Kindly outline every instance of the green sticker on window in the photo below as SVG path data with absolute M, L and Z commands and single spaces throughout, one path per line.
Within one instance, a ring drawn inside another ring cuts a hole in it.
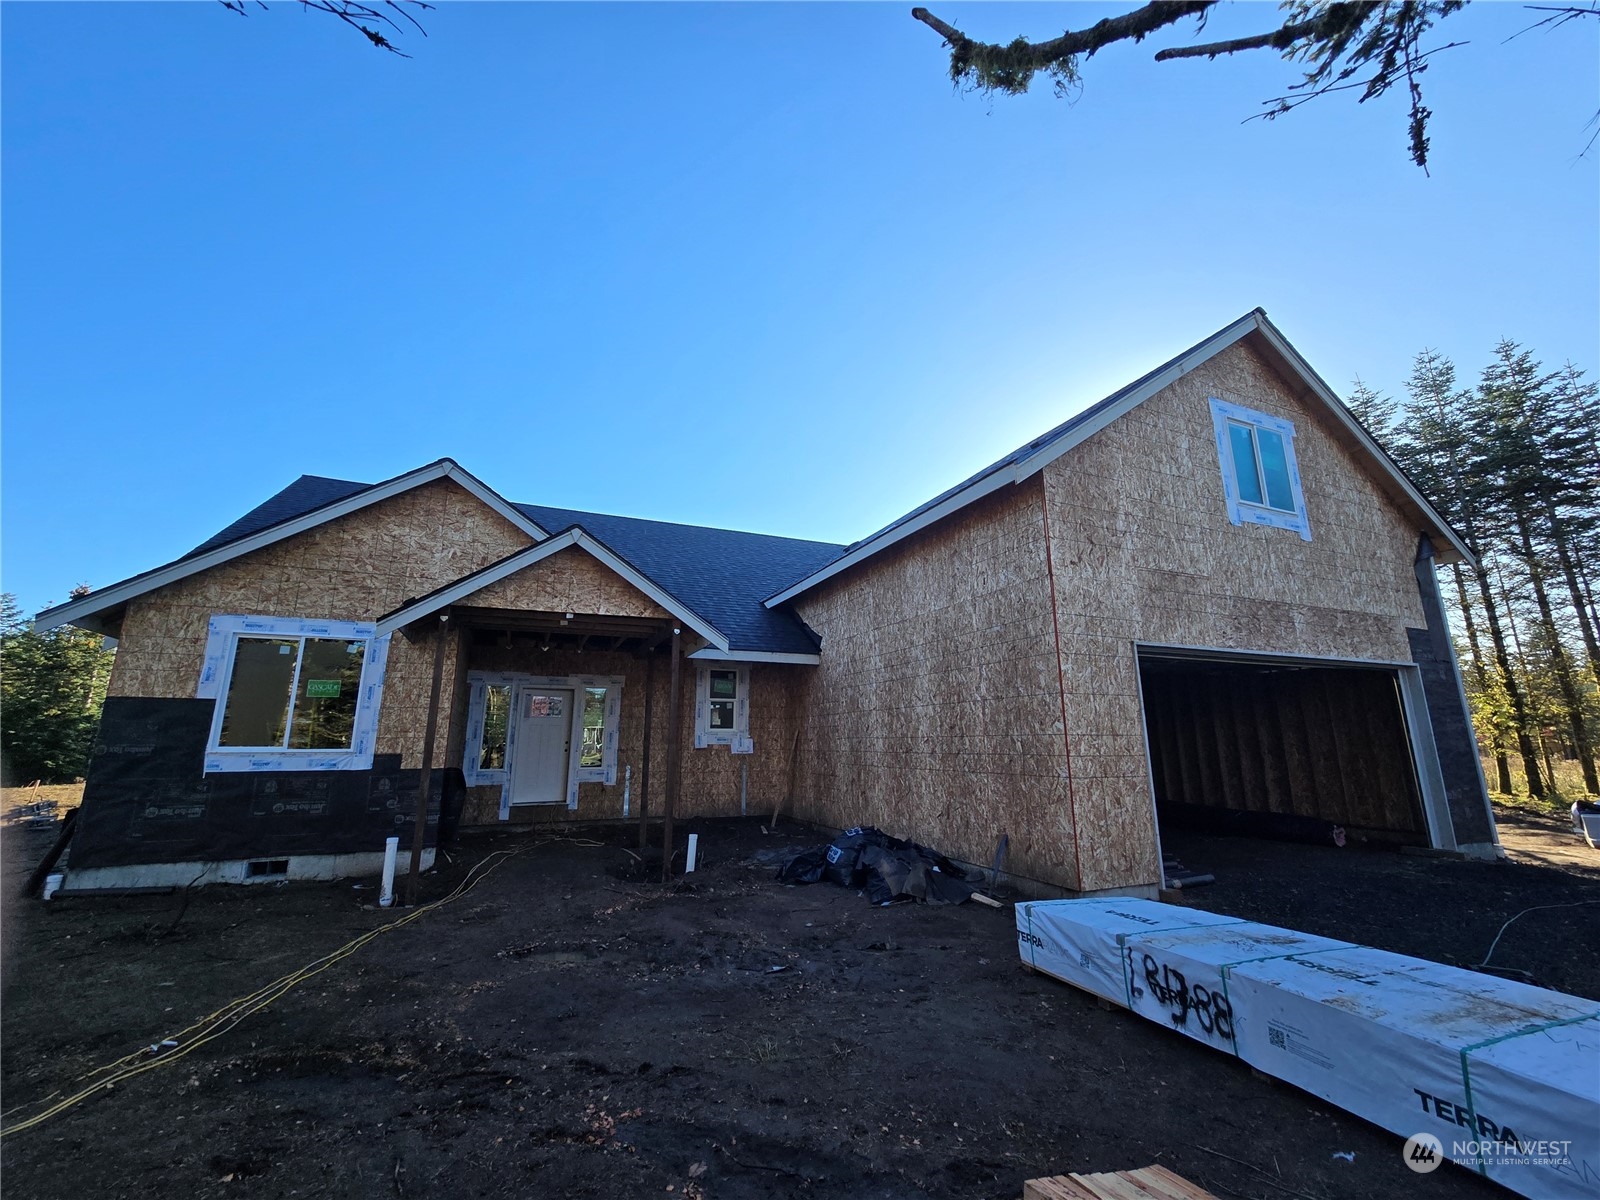
M 336 679 L 311 679 L 306 682 L 306 694 L 308 698 L 335 698 L 341 695 L 341 681 Z

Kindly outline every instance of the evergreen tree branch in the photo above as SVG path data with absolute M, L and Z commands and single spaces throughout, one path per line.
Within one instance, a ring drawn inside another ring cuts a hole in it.
M 951 53 L 950 75 L 957 84 L 967 82 L 982 90 L 1019 94 L 1026 91 L 1034 75 L 1041 69 L 1052 73 L 1059 79 L 1075 79 L 1077 56 L 1089 56 L 1108 45 L 1125 40 L 1140 41 L 1150 34 L 1191 16 L 1202 17 L 1218 0 L 1156 0 L 1119 17 L 1104 19 L 1086 30 L 1064 32 L 1060 37 L 1037 43 L 1018 38 L 1006 46 L 974 40 L 922 7 L 913 8 L 910 15 L 942 36 Z
M 1211 60 L 1222 55 L 1263 48 L 1289 49 L 1298 41 L 1316 35 L 1324 21 L 1314 20 L 1305 22 L 1286 24 L 1273 32 L 1187 47 L 1172 47 L 1156 52 L 1155 61 L 1161 62 L 1182 58 L 1205 57 Z
M 1437 50 L 1422 50 L 1420 41 L 1437 20 L 1461 10 L 1467 0 L 1288 0 L 1280 28 L 1244 37 L 1162 50 L 1155 55 L 1156 62 L 1219 56 L 1270 48 L 1309 65 L 1305 78 L 1285 95 L 1269 101 L 1268 118 L 1285 114 L 1310 99 L 1336 91 L 1361 88 L 1361 101 L 1375 98 L 1403 81 L 1409 96 L 1409 146 L 1412 159 L 1426 171 L 1430 111 L 1423 102 L 1421 80 L 1427 58 Z M 920 7 L 912 10 L 912 16 L 941 35 L 949 51 L 952 80 L 986 92 L 1024 93 L 1040 70 L 1055 76 L 1058 91 L 1079 82 L 1078 61 L 1118 41 L 1138 41 L 1191 15 L 1203 21 L 1213 3 L 1207 0 L 1192 3 L 1150 3 L 1125 14 L 1047 41 L 1033 42 L 1021 37 L 1006 45 L 978 41 Z
M 363 3 L 358 0 L 300 0 L 303 9 L 331 15 L 364 35 L 374 47 L 405 57 L 411 57 L 392 43 L 379 26 L 385 26 L 394 33 L 404 33 L 405 29 L 400 22 L 401 18 L 423 36 L 427 36 L 426 31 L 410 10 L 429 11 L 434 7 L 425 0 L 380 0 L 374 4 Z M 248 16 L 248 0 L 219 0 L 223 7 L 242 16 Z M 265 0 L 254 0 L 258 7 L 266 9 Z

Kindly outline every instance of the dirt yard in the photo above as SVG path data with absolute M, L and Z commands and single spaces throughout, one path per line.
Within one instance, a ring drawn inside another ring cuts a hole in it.
M 79 807 L 85 785 L 80 782 L 69 784 L 39 785 L 0 788 L 0 819 L 8 822 L 48 814 L 59 817 L 68 809 Z
M 522 847 L 462 898 L 378 939 L 211 1042 L 0 1142 L 6 1192 L 25 1197 L 217 1196 L 482 1197 L 955 1197 L 1015 1200 L 1026 1177 L 1164 1164 L 1226 1198 L 1505 1196 L 1457 1167 L 1415 1177 L 1400 1163 L 1398 1139 L 1186 1039 L 1020 969 L 1010 911 L 909 905 L 881 910 L 835 887 L 783 888 L 756 854 L 819 840 L 796 825 L 768 838 L 752 822 L 699 823 L 706 868 L 676 890 L 616 877 L 631 860 L 622 849 L 480 838 L 427 880 L 428 898 L 442 897 L 493 850 Z M 372 906 L 375 890 L 346 883 L 204 889 L 186 905 L 178 895 L 12 902 L 4 996 L 3 1079 L 7 1127 L 92 1068 L 147 1045 L 395 917 Z M 1529 905 L 1600 898 L 1600 873 L 1192 837 L 1167 847 L 1220 881 L 1191 895 L 1202 906 L 1459 963 L 1478 962 L 1503 920 Z M 1553 987 L 1600 999 L 1593 908 L 1536 912 L 1514 926 L 1496 957 Z M 7 897 L 49 839 L 48 829 L 7 829 Z

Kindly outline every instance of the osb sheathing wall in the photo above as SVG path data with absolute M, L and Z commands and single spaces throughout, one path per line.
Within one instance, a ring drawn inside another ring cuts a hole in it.
M 640 591 L 576 545 L 563 550 L 460 600 L 463 606 L 667 619 L 668 614 Z
M 435 619 L 425 636 L 414 643 L 398 632 L 392 638 L 375 743 L 376 754 L 400 754 L 403 767 L 421 767 L 438 632 Z M 463 639 L 460 630 L 447 627 L 443 635 L 445 640 L 434 762 L 435 767 L 445 766 L 448 748 L 460 739 L 456 723 L 463 711 L 453 698 L 459 693 L 462 678 L 459 666 Z
M 740 815 L 741 767 L 748 770 L 747 808 L 750 813 L 769 815 L 788 787 L 790 755 L 793 748 L 798 683 L 810 667 L 755 664 L 750 669 L 750 730 L 754 746 L 753 754 L 734 756 L 725 745 L 694 749 L 695 663 L 685 659 L 681 665 L 681 793 L 675 816 L 685 818 Z M 470 669 L 545 675 L 599 675 L 623 677 L 616 784 L 581 783 L 576 813 L 561 805 L 516 806 L 510 810 L 513 823 L 621 818 L 626 769 L 632 767 L 631 816 L 638 817 L 642 780 L 646 662 L 629 654 L 558 651 L 544 652 L 522 641 L 513 647 L 474 645 L 467 650 Z M 666 654 L 658 654 L 655 661 L 649 808 L 650 816 L 659 818 L 665 807 L 670 665 Z M 499 785 L 469 788 L 463 824 L 492 824 L 498 822 Z M 449 765 L 462 765 L 463 747 L 455 746 Z M 458 727 L 464 724 L 465 693 L 458 698 Z
M 832 827 L 872 824 L 971 862 L 990 862 L 1000 833 L 1010 834 L 1009 870 L 1071 888 L 1076 883 L 1074 833 L 1067 797 L 1066 757 L 1045 561 L 1041 486 L 1037 478 L 986 497 L 953 519 L 919 534 L 799 599 L 796 610 L 823 639 L 822 663 L 807 680 L 798 815 Z
M 131 601 L 123 622 L 109 695 L 192 698 L 198 683 L 210 617 L 219 613 L 367 621 L 530 544 L 532 539 L 452 481 L 439 479 Z M 378 735 L 378 753 L 402 752 L 407 766 L 416 765 L 432 667 L 431 643 L 416 646 L 396 634 L 392 642 Z M 451 656 L 447 656 L 447 689 L 452 686 Z
M 1332 435 L 1331 417 L 1296 398 L 1296 392 L 1251 345 L 1239 343 L 1187 374 L 1044 469 L 1061 637 L 1061 658 L 1083 891 L 1151 883 L 1158 877 L 1134 642 L 1405 662 L 1411 659 L 1405 628 L 1425 624 L 1412 571 L 1418 531 L 1382 492 L 1372 475 Z M 1313 540 L 1277 528 L 1229 523 L 1209 406 L 1211 396 L 1291 420 Z

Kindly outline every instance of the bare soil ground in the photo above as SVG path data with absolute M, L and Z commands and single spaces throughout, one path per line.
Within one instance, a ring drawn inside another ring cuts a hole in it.
M 1027 1177 L 1163 1163 L 1226 1198 L 1499 1196 L 1506 1193 L 1454 1167 L 1415 1177 L 1400 1163 L 1399 1139 L 1191 1041 L 1019 968 L 1011 913 L 972 906 L 873 908 L 853 891 L 782 887 L 755 854 L 820 840 L 793 824 L 769 838 L 752 822 L 698 822 L 706 868 L 677 890 L 612 875 L 632 861 L 622 849 L 493 837 L 469 842 L 426 881 L 427 899 L 442 896 L 494 849 L 523 848 L 462 898 L 378 939 L 216 1040 L 0 1142 L 6 1192 L 21 1197 L 638 1197 L 1014 1198 Z M 89 1069 L 153 1041 L 395 917 L 348 882 L 206 889 L 194 895 L 11 902 L 0 1065 L 9 1126 Z M 1476 962 L 1505 918 L 1533 904 L 1600 898 L 1600 873 L 1191 837 L 1167 847 L 1220 880 L 1184 898 L 1211 908 L 1456 963 Z M 1502 955 L 1552 987 L 1600 998 L 1591 908 L 1533 913 L 1508 933 Z M 49 830 L 7 829 L 7 897 L 49 841 Z
M 67 809 L 79 807 L 85 785 L 81 782 L 76 783 L 0 788 L 0 818 L 8 822 L 51 811 L 58 819 Z
M 1589 846 L 1585 839 L 1572 831 L 1569 810 L 1555 812 L 1524 805 L 1497 807 L 1496 813 L 1501 843 L 1513 862 L 1550 866 L 1565 870 L 1600 872 L 1600 849 Z

